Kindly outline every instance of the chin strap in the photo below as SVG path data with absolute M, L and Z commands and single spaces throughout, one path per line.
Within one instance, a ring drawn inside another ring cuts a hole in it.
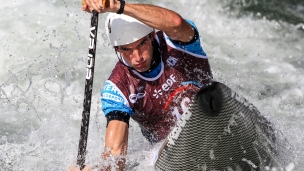
M 119 61 L 125 66 L 129 69 L 132 70 L 134 70 L 134 68 L 129 66 L 130 65 L 127 65 L 125 61 L 124 62 L 123 58 L 119 52 L 119 55 L 117 51 L 115 48 L 116 55 Z

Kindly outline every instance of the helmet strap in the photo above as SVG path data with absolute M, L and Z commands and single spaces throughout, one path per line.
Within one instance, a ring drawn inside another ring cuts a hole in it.
M 131 67 L 128 65 L 126 63 L 123 59 L 123 58 L 119 52 L 119 55 L 117 51 L 116 48 L 115 49 L 116 55 L 119 61 L 125 66 L 129 69 L 132 70 L 136 70 L 132 67 Z

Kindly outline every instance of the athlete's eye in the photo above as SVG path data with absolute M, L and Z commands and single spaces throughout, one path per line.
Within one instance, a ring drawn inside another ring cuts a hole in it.
M 120 51 L 128 52 L 132 50 L 130 48 L 120 47 L 117 49 Z

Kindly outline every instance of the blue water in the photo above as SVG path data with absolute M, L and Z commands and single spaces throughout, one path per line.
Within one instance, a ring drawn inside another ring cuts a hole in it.
M 84 89 L 86 58 L 88 52 L 90 15 L 80 10 L 80 2 L 49 0 L 40 1 L 36 0 L 20 0 L 1 2 L 0 13 L 0 112 L 0 170 L 65 170 L 68 166 L 76 163 Z M 180 0 L 156 1 L 146 0 L 142 2 L 159 5 L 176 11 L 186 18 L 195 22 L 200 32 L 204 50 L 208 54 L 215 79 L 226 84 L 257 106 L 262 114 L 266 115 L 282 132 L 293 146 L 295 170 L 304 170 L 303 147 L 304 136 L 302 132 L 304 107 L 303 99 L 304 93 L 304 62 L 303 58 L 304 46 L 304 34 L 301 28 L 301 20 L 297 23 L 284 20 L 269 18 L 267 14 L 248 11 L 243 11 L 245 7 L 235 8 L 228 8 L 229 1 L 214 1 L 200 0 L 184 1 Z M 100 19 L 91 116 L 88 145 L 87 162 L 96 163 L 103 149 L 105 128 L 105 119 L 100 109 L 99 92 L 103 83 L 108 76 L 117 60 L 112 48 L 108 45 L 102 24 L 106 14 L 101 14 Z M 131 122 L 130 128 L 128 161 L 130 165 L 138 163 L 132 170 L 154 170 L 146 165 L 145 151 L 150 145 L 141 136 L 136 123 Z M 298 4 L 296 14 L 301 17 L 301 3 Z

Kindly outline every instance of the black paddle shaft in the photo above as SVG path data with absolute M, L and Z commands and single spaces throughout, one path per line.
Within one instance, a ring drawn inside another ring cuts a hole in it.
M 94 65 L 95 61 L 96 47 L 97 38 L 98 22 L 98 12 L 94 11 L 93 11 L 91 19 L 90 36 L 89 51 L 87 59 L 87 68 L 85 86 L 84 98 L 83 107 L 82 120 L 81 124 L 80 137 L 78 151 L 77 161 L 77 165 L 82 169 L 84 168 L 85 158 L 86 153 L 87 141 L 89 125 L 90 111 L 91 105 L 91 101 L 93 85 Z

